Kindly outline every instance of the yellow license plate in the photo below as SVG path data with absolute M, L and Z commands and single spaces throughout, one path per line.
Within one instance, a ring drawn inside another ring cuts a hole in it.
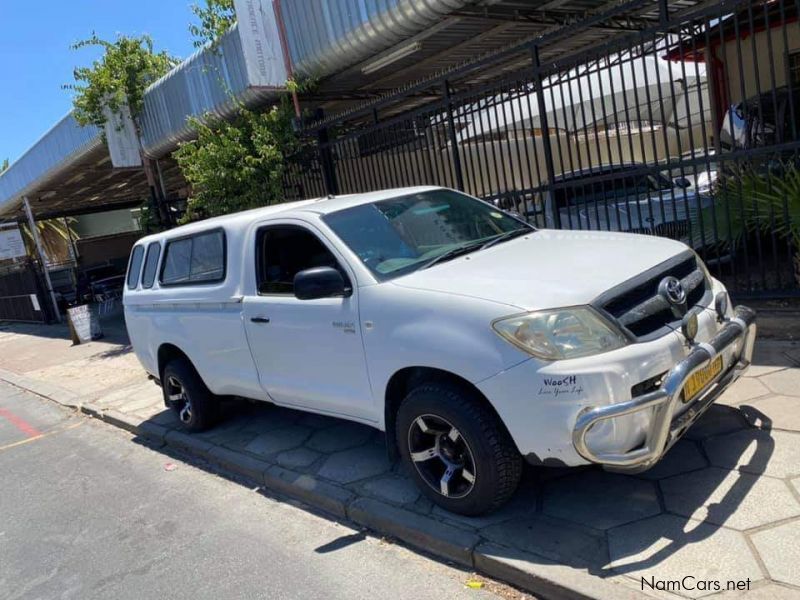
M 722 371 L 723 363 L 722 356 L 717 356 L 708 366 L 692 374 L 687 381 L 683 389 L 683 402 L 685 403 L 690 401 L 698 394 Z

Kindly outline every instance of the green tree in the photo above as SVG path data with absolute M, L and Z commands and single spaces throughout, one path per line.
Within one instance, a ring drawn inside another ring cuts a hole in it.
M 191 188 L 183 223 L 283 201 L 283 178 L 286 158 L 298 149 L 298 141 L 292 129 L 292 110 L 287 100 L 261 113 L 242 108 L 232 121 L 211 120 L 204 123 L 198 120 L 192 121 L 197 133 L 197 139 L 181 145 L 173 155 Z
M 190 33 L 194 38 L 193 45 L 198 48 L 209 44 L 213 45 L 235 22 L 236 18 L 233 0 L 204 0 L 204 5 L 195 4 L 191 6 L 192 13 L 200 20 L 197 24 L 190 24 L 189 29 Z
M 9 160 L 10 159 L 6 158 L 0 164 L 0 173 L 1 173 L 8 169 L 9 165 Z
M 71 47 L 76 50 L 87 47 L 101 47 L 104 52 L 102 58 L 93 62 L 92 67 L 76 67 L 73 72 L 75 83 L 63 86 L 75 93 L 73 101 L 75 118 L 82 125 L 93 124 L 102 127 L 105 123 L 104 107 L 108 106 L 113 112 L 118 112 L 127 103 L 138 129 L 138 118 L 142 109 L 145 88 L 177 65 L 180 61 L 164 51 L 156 52 L 151 38 L 147 35 L 137 36 L 118 35 L 116 41 L 110 42 L 93 35 L 92 37 L 78 42 Z

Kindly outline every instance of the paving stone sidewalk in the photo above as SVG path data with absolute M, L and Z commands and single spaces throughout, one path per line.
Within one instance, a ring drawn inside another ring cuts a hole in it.
M 644 590 L 648 596 L 667 598 L 712 596 L 756 598 L 800 598 L 800 417 L 800 342 L 759 341 L 753 367 L 687 434 L 656 468 L 637 476 L 610 474 L 598 469 L 526 470 L 520 490 L 506 507 L 486 517 L 464 518 L 441 511 L 421 496 L 399 466 L 388 462 L 381 433 L 360 425 L 257 403 L 234 401 L 225 405 L 225 421 L 212 431 L 192 436 L 179 432 L 175 417 L 163 407 L 159 388 L 145 378 L 119 324 L 109 324 L 107 340 L 71 347 L 65 328 L 12 325 L 0 326 L 0 377 L 66 404 L 83 405 L 84 411 L 157 441 L 187 450 L 340 517 L 352 520 L 448 559 L 467 564 L 548 597 L 636 597 L 642 594 L 642 578 L 673 591 Z M 720 592 L 703 581 L 748 581 L 749 591 Z M 676 580 L 695 588 L 676 592 Z

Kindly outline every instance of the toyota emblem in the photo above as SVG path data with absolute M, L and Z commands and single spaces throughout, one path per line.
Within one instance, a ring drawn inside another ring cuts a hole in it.
M 683 306 L 686 302 L 686 293 L 680 280 L 672 276 L 663 278 L 659 285 L 659 292 L 672 306 Z

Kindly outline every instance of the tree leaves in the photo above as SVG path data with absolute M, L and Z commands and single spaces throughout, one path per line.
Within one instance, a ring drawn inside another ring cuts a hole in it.
M 190 24 L 189 29 L 190 33 L 195 39 L 192 43 L 197 49 L 208 44 L 213 45 L 234 23 L 236 19 L 233 0 L 205 0 L 204 5 L 193 4 L 190 9 L 200 20 L 200 24 Z
M 299 143 L 291 127 L 292 112 L 286 101 L 262 113 L 242 108 L 232 121 L 211 120 L 205 123 L 195 119 L 192 123 L 197 133 L 197 140 L 182 144 L 173 155 L 191 188 L 183 223 L 284 201 L 283 182 L 285 158 L 296 151 Z
M 155 52 L 152 39 L 148 35 L 136 36 L 118 35 L 114 42 L 105 41 L 94 34 L 89 38 L 73 44 L 75 50 L 87 47 L 101 47 L 104 51 L 102 58 L 93 62 L 90 67 L 76 67 L 73 72 L 75 83 L 62 86 L 76 93 L 73 100 L 75 119 L 82 125 L 92 124 L 102 127 L 105 123 L 104 107 L 108 106 L 115 113 L 127 102 L 135 123 L 142 110 L 144 93 L 147 87 L 178 64 L 179 60 L 165 51 Z

